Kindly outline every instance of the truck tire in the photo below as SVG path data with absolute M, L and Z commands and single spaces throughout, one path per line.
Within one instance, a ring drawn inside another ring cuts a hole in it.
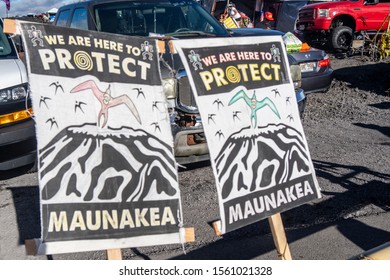
M 333 49 L 341 51 L 345 51 L 349 49 L 351 47 L 353 38 L 353 32 L 351 28 L 347 26 L 339 26 L 335 28 L 334 29 L 331 35 L 331 41 Z

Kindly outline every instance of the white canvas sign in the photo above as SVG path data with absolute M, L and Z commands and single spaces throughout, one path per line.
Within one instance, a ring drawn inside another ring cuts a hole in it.
M 172 42 L 180 55 L 187 71 L 200 113 L 208 145 L 218 193 L 222 226 L 221 232 L 225 233 L 267 217 L 273 214 L 287 210 L 320 197 L 320 193 L 300 119 L 293 85 L 290 77 L 288 61 L 281 37 L 273 36 L 269 37 L 254 37 L 189 40 L 176 40 Z

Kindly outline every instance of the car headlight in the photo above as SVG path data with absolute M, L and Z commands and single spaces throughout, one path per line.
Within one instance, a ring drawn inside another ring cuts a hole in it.
M 329 9 L 317 9 L 317 16 L 318 18 L 323 17 L 329 17 Z
M 295 90 L 301 87 L 301 79 L 302 81 L 301 73 L 301 69 L 299 65 L 290 65 L 291 78 L 292 78 Z
M 176 98 L 177 94 L 177 80 L 173 78 L 165 78 L 167 79 L 162 79 L 163 91 L 167 99 L 171 99 Z
M 2 115 L 0 115 L 0 126 L 3 125 L 12 123 L 24 120 L 32 117 L 33 113 L 33 112 L 32 108 L 27 108 L 29 109 L 13 112 L 8 114 Z
M 27 96 L 27 92 L 25 87 L 23 86 L 16 86 L 18 87 L 14 87 L 0 90 L 0 103 L 3 103 L 10 102 L 18 100 L 23 99 Z

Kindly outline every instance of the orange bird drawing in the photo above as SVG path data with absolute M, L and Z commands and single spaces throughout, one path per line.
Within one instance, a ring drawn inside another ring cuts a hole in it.
M 110 85 L 104 92 L 99 89 L 96 84 L 93 80 L 88 80 L 78 85 L 71 90 L 71 93 L 74 93 L 86 90 L 91 90 L 95 97 L 97 98 L 101 105 L 101 109 L 98 115 L 98 124 L 100 127 L 100 121 L 103 116 L 104 119 L 102 127 L 106 126 L 108 119 L 108 109 L 123 104 L 127 106 L 138 122 L 141 124 L 141 120 L 138 112 L 134 104 L 130 98 L 126 95 L 122 95 L 117 97 L 111 97 Z

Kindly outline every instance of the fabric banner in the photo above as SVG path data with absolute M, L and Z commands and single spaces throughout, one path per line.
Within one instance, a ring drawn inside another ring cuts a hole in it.
M 194 92 L 205 132 L 218 193 L 221 219 L 221 234 L 226 233 L 320 197 L 320 192 L 299 115 L 296 97 L 289 69 L 286 51 L 280 36 L 256 37 L 172 41 L 179 54 L 189 74 L 191 86 Z
M 18 21 L 18 27 L 22 34 L 26 49 L 31 94 L 35 116 L 38 143 L 40 199 L 41 203 L 42 243 L 38 253 L 45 254 L 114 248 L 135 247 L 183 242 L 182 214 L 176 162 L 173 153 L 173 139 L 160 74 L 156 41 L 147 38 L 122 36 Z
M 10 9 L 10 0 L 3 0 L 4 3 L 5 1 L 7 11 L 11 10 Z

